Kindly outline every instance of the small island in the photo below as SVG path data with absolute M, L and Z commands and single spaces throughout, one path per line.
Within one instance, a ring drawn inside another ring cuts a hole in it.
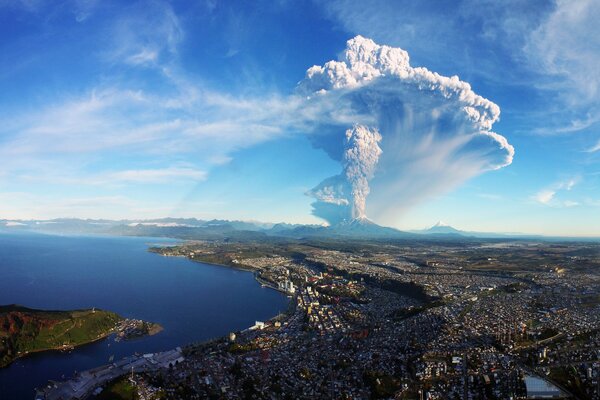
M 162 327 L 157 324 L 138 320 L 126 319 L 113 312 L 96 309 L 75 310 L 69 311 L 41 310 L 33 309 L 17 305 L 0 306 L 0 368 L 7 366 L 16 359 L 31 353 L 52 350 L 67 350 L 105 338 L 115 332 L 120 339 L 128 339 L 145 335 L 152 335 L 161 331 Z

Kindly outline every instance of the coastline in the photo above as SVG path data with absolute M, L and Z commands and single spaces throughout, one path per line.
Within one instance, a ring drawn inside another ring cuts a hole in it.
M 31 302 L 31 306 L 57 311 L 90 307 L 99 299 L 106 310 L 113 310 L 126 317 L 136 318 L 139 307 L 149 308 L 145 304 L 146 294 L 154 311 L 145 315 L 147 320 L 160 323 L 166 330 L 153 337 L 133 338 L 120 344 L 112 343 L 114 337 L 111 332 L 104 331 L 101 337 L 96 336 L 103 330 L 99 329 L 90 336 L 94 339 L 73 347 L 72 351 L 62 347 L 63 341 L 50 341 L 48 346 L 25 346 L 15 343 L 19 348 L 14 350 L 0 377 L 0 397 L 6 395 L 10 398 L 27 398 L 27 390 L 43 386 L 49 378 L 59 381 L 72 377 L 73 371 L 85 371 L 105 363 L 114 353 L 116 361 L 129 354 L 161 351 L 225 336 L 230 332 L 243 330 L 254 323 L 254 318 L 264 321 L 285 311 L 289 300 L 269 290 L 263 290 L 246 274 L 228 272 L 224 269 L 192 264 L 182 260 L 159 259 L 148 253 L 148 248 L 157 245 L 156 239 L 148 243 L 147 238 L 124 238 L 111 236 L 111 241 L 105 237 L 95 238 L 45 236 L 31 242 L 28 236 L 14 239 L 15 243 L 3 241 L 3 247 L 10 247 L 15 261 L 32 253 L 31 248 L 35 249 L 50 242 L 54 250 L 50 257 L 44 262 L 61 263 L 65 249 L 78 248 L 76 252 L 68 256 L 77 261 L 88 259 L 90 253 L 104 256 L 91 259 L 89 277 L 101 277 L 94 282 L 104 282 L 103 269 L 109 271 L 133 286 L 120 287 L 115 296 L 102 294 L 103 286 L 86 281 L 80 288 L 65 291 L 65 302 Z M 182 294 L 194 294 L 202 287 L 202 293 L 208 293 L 216 285 L 211 283 L 213 275 L 218 278 L 216 286 L 220 293 L 226 293 L 230 280 L 239 284 L 243 294 L 230 293 L 234 299 L 214 302 L 232 308 L 229 312 L 220 316 L 214 316 L 208 312 L 210 305 L 208 295 L 199 295 L 203 300 L 203 306 L 189 305 L 189 297 Z M 126 304 L 121 309 L 119 305 L 135 285 L 134 279 L 145 276 L 149 267 L 151 294 L 145 288 L 136 293 L 145 295 L 135 298 L 132 307 Z M 173 316 L 167 307 L 159 308 L 164 303 L 161 297 L 180 287 L 184 290 L 167 299 L 170 306 L 179 304 L 187 310 L 185 318 L 196 328 L 190 329 L 188 323 L 180 324 Z M 17 290 L 14 294 L 9 290 L 4 292 L 5 303 L 19 303 L 29 305 L 27 297 Z M 99 295 L 90 295 L 91 302 L 82 302 L 72 293 L 86 289 L 98 290 Z M 119 259 L 133 255 L 131 268 L 120 268 Z M 244 306 L 246 302 L 252 302 L 247 313 L 236 312 L 236 305 Z M 61 270 L 59 275 L 52 276 L 52 284 L 58 282 L 67 271 Z M 237 270 L 250 272 L 250 269 L 234 266 Z M 15 280 L 20 286 L 29 283 Z M 72 263 L 74 272 L 79 269 Z M 204 322 L 205 309 L 208 320 Z M 65 323 L 62 327 L 67 328 L 71 325 Z M 40 286 L 36 280 L 33 287 Z M 23 351 L 17 357 L 17 350 Z M 176 245 L 169 240 L 167 244 Z
M 165 257 L 174 257 L 178 258 L 178 257 L 186 259 L 197 263 L 201 263 L 209 265 L 222 267 L 226 268 L 230 268 L 236 270 L 248 272 L 255 272 L 258 270 L 252 267 L 241 264 L 236 264 L 234 263 L 230 264 L 208 261 L 200 259 L 192 258 L 188 256 L 184 255 L 172 255 L 164 254 L 156 252 L 158 254 Z
M 55 347 L 46 349 L 41 349 L 20 353 L 14 358 L 5 364 L 0 364 L 0 369 L 6 368 L 18 360 L 22 359 L 42 353 L 61 352 L 70 351 L 75 350 L 88 345 L 104 340 L 110 337 L 112 335 L 117 333 L 113 330 L 107 333 L 88 342 L 82 343 L 75 345 Z
M 204 264 L 232 269 L 244 272 L 252 272 L 255 280 L 263 287 L 269 288 L 285 295 L 289 298 L 289 293 L 286 292 L 280 289 L 271 282 L 268 281 L 261 278 L 257 273 L 260 270 L 243 264 L 235 263 L 228 264 L 206 261 L 199 258 L 195 258 L 184 255 L 176 255 L 166 254 L 154 250 L 160 250 L 160 248 L 156 248 L 150 247 L 148 251 L 159 255 L 165 257 L 169 257 L 184 258 L 191 261 Z
M 257 269 L 249 267 L 241 267 L 236 264 L 232 265 L 213 263 L 200 260 L 195 260 L 184 255 L 167 255 L 152 251 L 149 247 L 148 251 L 167 257 L 182 257 L 196 262 L 214 266 L 230 268 L 246 272 L 252 272 L 256 283 L 285 295 L 289 300 L 290 295 L 274 286 L 272 283 L 262 280 L 257 274 Z M 223 333 L 222 335 L 200 342 L 195 342 L 180 344 L 174 349 L 154 354 L 158 355 L 170 353 L 176 353 L 182 360 L 187 349 L 191 349 L 195 347 L 210 346 L 221 341 L 226 340 L 227 334 Z M 286 310 L 267 319 L 266 321 L 280 320 L 289 316 L 293 310 L 291 308 L 297 304 L 293 301 L 289 301 Z M 128 365 L 144 359 L 144 355 L 140 356 L 132 355 L 116 363 L 119 364 L 123 363 L 127 360 Z M 125 368 L 119 373 L 113 371 L 114 375 L 111 380 L 103 383 L 112 381 L 121 377 L 129 372 L 130 368 Z M 82 371 L 79 375 L 86 375 L 92 370 L 96 371 L 106 367 L 106 365 L 101 365 L 86 371 Z M 76 379 L 74 376 L 57 384 L 63 386 Z M 163 330 L 162 326 L 155 324 L 159 327 L 152 333 L 147 334 L 150 336 L 158 333 Z M 237 332 L 245 332 L 251 330 L 251 328 L 246 328 Z M 43 393 L 38 389 L 36 392 L 39 397 Z M 43 397 L 49 399 L 54 400 L 54 397 Z
M 116 314 L 119 319 L 116 325 L 109 330 L 95 337 L 89 339 L 80 343 L 55 346 L 19 352 L 6 362 L 0 365 L 0 369 L 6 368 L 17 361 L 37 354 L 49 352 L 70 352 L 77 349 L 106 339 L 112 336 L 120 337 L 120 340 L 131 340 L 147 336 L 154 336 L 165 329 L 157 323 L 128 319 Z M 137 324 L 136 329 L 141 324 L 147 331 L 139 330 L 127 331 L 124 324 L 132 324 Z M 71 312 L 71 310 L 67 310 L 66 312 Z

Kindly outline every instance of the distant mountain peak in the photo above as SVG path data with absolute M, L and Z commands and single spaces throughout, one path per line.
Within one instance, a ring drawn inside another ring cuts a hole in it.
M 359 217 L 348 220 L 345 220 L 333 226 L 336 227 L 343 227 L 364 226 L 374 226 L 378 225 L 376 224 L 372 221 L 366 217 Z
M 430 228 L 425 230 L 424 232 L 428 233 L 441 234 L 462 234 L 462 231 L 459 230 L 447 224 L 442 221 L 438 221 L 437 223 Z
M 403 237 L 407 235 L 406 233 L 393 228 L 381 226 L 365 217 L 360 217 L 344 221 L 326 228 L 326 232 L 336 235 L 343 236 L 368 237 Z

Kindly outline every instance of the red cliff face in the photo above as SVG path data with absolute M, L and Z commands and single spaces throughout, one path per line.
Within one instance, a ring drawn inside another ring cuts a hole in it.
M 45 327 L 51 327 L 58 322 L 54 320 L 35 317 L 25 312 L 15 311 L 10 312 L 0 314 L 0 333 L 11 335 L 14 335 L 20 332 L 26 325 L 34 327 L 35 330 Z

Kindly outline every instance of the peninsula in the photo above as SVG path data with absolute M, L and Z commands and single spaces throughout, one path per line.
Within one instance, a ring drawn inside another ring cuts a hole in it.
M 160 325 L 143 321 L 127 319 L 113 312 L 96 309 L 75 310 L 69 311 L 39 310 L 16 305 L 0 306 L 0 368 L 4 367 L 19 358 L 31 353 L 52 350 L 66 350 L 102 339 L 114 333 L 120 338 L 126 339 L 148 334 L 158 333 L 162 329 Z

